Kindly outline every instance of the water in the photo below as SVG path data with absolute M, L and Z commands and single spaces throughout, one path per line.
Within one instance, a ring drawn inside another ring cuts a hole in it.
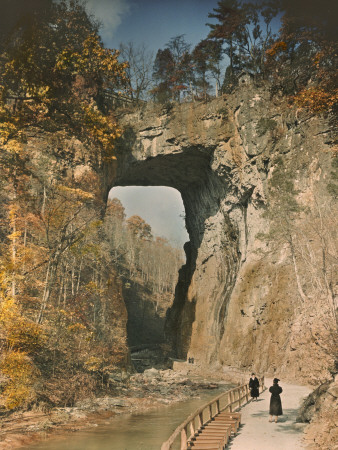
M 144 414 L 137 414 L 123 415 L 110 419 L 109 423 L 56 438 L 51 438 L 43 442 L 25 448 L 31 450 L 147 450 L 159 450 L 162 443 L 169 438 L 169 437 L 179 424 L 183 422 L 191 413 L 223 391 L 227 390 L 231 387 L 225 385 L 221 388 L 201 393 L 199 398 L 193 398 L 183 402 L 179 402 L 170 406 L 165 406 Z

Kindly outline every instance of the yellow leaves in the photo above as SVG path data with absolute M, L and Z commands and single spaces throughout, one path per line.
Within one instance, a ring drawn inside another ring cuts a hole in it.
M 14 320 L 19 315 L 19 311 L 14 299 L 10 298 L 6 298 L 1 302 L 0 307 L 0 324 L 2 328 L 6 328 L 8 323 L 9 323 Z
M 56 59 L 55 70 L 64 71 L 66 70 L 73 65 L 76 61 L 78 57 L 78 53 L 74 53 L 69 49 L 64 49 L 58 54 Z
M 16 203 L 12 202 L 9 206 L 9 220 L 11 224 L 12 227 L 13 225 L 14 221 L 15 222 L 17 214 L 18 214 L 19 208 L 19 207 Z
M 104 115 L 92 105 L 83 104 L 81 105 L 82 125 L 87 134 L 91 137 L 93 141 L 101 145 L 104 150 L 107 157 L 116 159 L 115 155 L 112 154 L 114 148 L 115 140 L 122 135 L 122 130 L 112 118 Z
M 3 331 L 3 335 L 8 348 L 29 352 L 33 352 L 40 348 L 46 340 L 46 336 L 42 328 L 38 325 L 22 316 L 17 304 L 13 298 L 7 297 L 1 302 L 0 309 L 0 325 Z
M 83 324 L 77 323 L 73 324 L 68 326 L 68 330 L 73 333 L 77 333 L 83 331 L 87 331 L 86 327 Z
M 96 34 L 91 34 L 85 39 L 81 52 L 75 52 L 70 49 L 63 49 L 58 55 L 56 60 L 55 69 L 57 71 L 69 71 L 73 74 L 80 74 L 91 78 L 99 75 L 100 74 L 104 74 L 106 82 L 111 81 L 117 81 L 122 82 L 126 80 L 125 70 L 127 67 L 127 63 L 120 63 L 118 60 L 119 51 L 115 50 L 104 48 Z
M 8 235 L 7 238 L 12 241 L 14 241 L 20 237 L 21 237 L 22 233 L 21 231 L 18 231 L 14 232 Z
M 32 386 L 39 372 L 25 352 L 15 351 L 7 351 L 2 357 L 0 361 L 0 371 L 7 377 L 8 381 L 3 392 L 5 399 L 5 407 L 8 409 L 15 409 L 33 400 L 35 394 Z
M 1 359 L 0 366 L 1 372 L 12 381 L 16 381 L 20 379 L 22 381 L 28 382 L 32 376 L 36 371 L 32 362 L 25 352 L 14 350 L 5 353 Z
M 35 399 L 36 396 L 34 390 L 31 386 L 26 386 L 22 384 L 18 383 L 10 383 L 4 388 L 3 394 L 5 397 L 5 401 L 4 406 L 5 404 L 6 409 L 10 410 L 17 409 L 22 406 L 31 402 Z
M 12 139 L 4 145 L 3 144 L 3 148 L 9 153 L 16 154 L 21 154 L 23 151 L 23 144 L 20 142 L 14 139 Z M 8 139 L 10 135 L 5 133 L 3 136 L 4 141 Z M 17 134 L 17 130 L 15 128 L 15 132 L 14 130 L 13 133 Z M 1 131 L 0 133 L 1 135 Z M 6 135 L 6 139 L 5 137 Z
M 63 185 L 59 185 L 57 188 L 59 192 L 64 193 L 68 195 L 72 198 L 77 199 L 81 201 L 85 201 L 92 200 L 94 199 L 94 195 L 81 189 L 75 188 L 71 188 Z
M 6 145 L 6 150 L 11 151 L 15 153 L 18 149 L 17 147 L 17 143 L 15 140 L 12 144 L 8 144 L 7 143 L 8 139 L 12 136 L 16 135 L 17 131 L 17 127 L 16 124 L 10 121 L 4 121 L 0 123 L 0 145 L 2 145 L 7 144 L 7 147 Z
M 95 292 L 95 291 L 99 290 L 98 284 L 93 281 L 90 281 L 88 284 L 87 282 L 86 289 L 91 292 Z
M 338 89 L 333 89 L 335 90 L 329 92 L 321 88 L 317 87 L 313 87 L 300 91 L 296 96 L 292 97 L 298 107 L 307 108 L 311 110 L 316 113 L 328 111 L 337 103 L 338 99 Z
M 271 57 L 274 56 L 279 53 L 284 52 L 287 50 L 287 46 L 286 42 L 282 41 L 277 41 L 279 42 L 274 43 L 272 47 L 266 51 L 266 55 Z

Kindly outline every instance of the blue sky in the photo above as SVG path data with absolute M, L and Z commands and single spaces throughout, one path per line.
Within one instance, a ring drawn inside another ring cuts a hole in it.
M 88 0 L 88 9 L 102 22 L 101 35 L 106 46 L 113 48 L 118 48 L 120 43 L 134 42 L 136 44 L 144 44 L 155 56 L 158 49 L 163 49 L 170 39 L 178 35 L 185 34 L 185 40 L 194 46 L 201 40 L 207 37 L 210 28 L 205 25 L 209 20 L 207 16 L 217 4 L 217 0 L 138 0 Z M 112 190 L 110 196 L 119 198 L 125 207 L 127 217 L 136 214 L 140 216 L 150 224 L 155 235 L 165 236 L 175 245 L 182 246 L 184 242 L 189 240 L 184 223 L 184 206 L 179 192 L 171 188 L 161 187 L 149 187 L 145 188 L 132 186 L 133 187 L 117 187 Z
M 207 16 L 217 4 L 217 0 L 120 0 L 88 0 L 88 7 L 102 23 L 101 34 L 106 46 L 117 48 L 121 41 L 125 43 L 131 41 L 139 44 L 144 43 L 155 55 L 159 48 L 163 48 L 170 38 L 184 33 L 186 41 L 195 45 L 207 36 L 210 28 L 205 25 L 210 20 Z

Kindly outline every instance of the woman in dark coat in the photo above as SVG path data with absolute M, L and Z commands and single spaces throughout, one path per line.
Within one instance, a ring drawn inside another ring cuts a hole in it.
M 257 399 L 259 396 L 259 381 L 255 375 L 256 374 L 252 373 L 249 383 L 250 393 L 252 398 L 257 400 Z
M 280 380 L 276 378 L 274 378 L 273 383 L 273 387 L 272 385 L 269 389 L 270 394 L 271 392 L 270 406 L 269 415 L 270 413 L 269 422 L 273 422 L 273 416 L 275 416 L 274 420 L 277 424 L 278 416 L 283 414 L 282 407 L 282 405 L 280 395 L 281 394 L 283 390 L 282 389 L 278 384 Z

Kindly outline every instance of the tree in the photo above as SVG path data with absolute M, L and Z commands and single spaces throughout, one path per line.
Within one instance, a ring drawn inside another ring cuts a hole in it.
M 9 409 L 30 404 L 41 396 L 70 404 L 86 385 L 93 389 L 107 377 L 107 371 L 116 364 L 123 364 L 126 353 L 124 329 L 126 320 L 120 292 L 121 284 L 113 272 L 101 221 L 102 207 L 96 172 L 105 159 L 114 157 L 114 144 L 121 131 L 114 116 L 101 109 L 101 95 L 106 87 L 121 88 L 125 81 L 125 64 L 118 61 L 118 52 L 104 48 L 97 33 L 97 25 L 87 14 L 82 4 L 77 1 L 43 2 L 43 8 L 38 0 L 34 0 L 30 8 L 20 9 L 14 14 L 0 45 L 0 175 L 1 191 L 0 272 L 0 303 L 1 353 L 0 370 L 7 380 L 1 399 Z M 80 148 L 84 157 L 84 176 L 75 173 L 79 160 L 75 157 Z M 90 363 L 91 358 L 99 355 L 98 370 Z M 61 381 L 68 377 L 66 390 L 56 381 L 58 376 Z M 81 378 L 80 383 L 69 381 L 73 377 Z M 15 0 L 13 6 L 24 5 L 20 0 Z M 79 351 L 74 355 L 72 347 Z
M 196 82 L 197 86 L 201 88 L 204 99 L 206 99 L 207 93 L 210 87 L 210 84 L 207 79 L 208 65 L 208 61 L 207 61 L 209 54 L 208 41 L 201 41 L 194 49 L 192 53 L 193 60 L 195 64 L 194 65 L 195 72 L 197 73 L 197 78 Z
M 172 88 L 170 80 L 172 79 L 174 71 L 174 61 L 172 53 L 168 48 L 163 50 L 159 49 L 156 55 L 153 70 L 153 76 L 156 86 L 152 89 L 152 93 L 157 101 L 163 103 L 171 99 L 173 95 L 172 92 Z
M 136 239 L 137 239 L 141 241 L 151 241 L 152 239 L 152 235 L 151 226 L 145 222 L 142 218 L 136 215 L 134 215 L 127 219 L 126 224 L 129 231 L 135 240 Z
M 209 18 L 217 19 L 219 23 L 215 24 L 207 24 L 211 29 L 208 37 L 212 39 L 216 39 L 226 44 L 225 51 L 229 58 L 229 70 L 232 78 L 234 76 L 236 68 L 236 59 L 235 52 L 236 48 L 235 43 L 234 33 L 243 26 L 243 22 L 244 20 L 239 10 L 239 4 L 237 0 L 231 1 L 218 1 L 218 7 L 213 9 L 214 12 L 207 14 Z
M 189 89 L 189 85 L 193 78 L 193 69 L 191 61 L 191 56 L 189 52 L 190 44 L 185 43 L 184 35 L 180 35 L 170 39 L 164 50 L 158 50 L 154 63 L 153 74 L 154 79 L 157 85 L 152 92 L 159 101 L 167 101 L 170 97 L 174 100 L 180 101 L 181 92 L 187 91 Z
M 222 51 L 220 42 L 206 39 L 199 42 L 192 52 L 192 57 L 194 64 L 194 70 L 197 75 L 197 81 L 194 82 L 202 88 L 204 98 L 206 98 L 207 92 L 210 87 L 208 80 L 209 73 L 216 81 L 216 96 L 218 95 L 218 91 L 220 87 L 220 63 L 222 55 Z
M 236 75 L 241 71 L 245 70 L 255 75 L 259 74 L 264 75 L 266 52 L 272 42 L 274 35 L 271 25 L 271 21 L 278 14 L 278 8 L 274 6 L 273 2 L 266 1 L 259 4 L 243 2 L 236 0 L 222 0 L 218 2 L 218 7 L 213 9 L 214 13 L 209 13 L 208 18 L 217 19 L 218 23 L 214 24 L 207 24 L 211 29 L 209 34 L 209 38 L 218 40 L 225 44 L 225 52 L 229 58 L 229 66 L 227 70 L 224 84 L 231 90 L 237 81 Z M 264 28 L 260 25 L 263 21 Z
M 104 48 L 97 34 L 97 26 L 88 16 L 84 8 L 78 1 L 69 2 L 63 1 L 51 4 L 50 8 L 39 13 L 33 10 L 24 21 L 19 21 L 7 39 L 1 55 L 0 74 L 0 116 L 2 123 L 0 131 L 0 143 L 6 151 L 19 154 L 19 149 L 26 138 L 27 129 L 34 127 L 38 130 L 57 132 L 66 132 L 99 149 L 106 158 L 113 154 L 114 140 L 122 133 L 113 117 L 107 117 L 97 108 L 104 86 L 121 87 L 125 81 L 125 64 L 118 62 L 118 52 Z
M 324 0 L 324 2 L 308 1 L 305 9 L 299 2 L 292 2 L 288 0 L 282 0 L 281 7 L 283 12 L 281 33 L 279 37 L 267 51 L 267 70 L 275 90 L 280 90 L 292 100 L 298 107 L 306 108 L 315 113 L 335 111 L 338 98 L 336 62 L 337 46 L 337 36 L 334 18 L 337 13 L 336 3 Z
M 123 60 L 128 61 L 128 65 L 126 69 L 127 81 L 132 99 L 133 98 L 137 101 L 141 99 L 146 99 L 152 82 L 151 71 L 153 64 L 153 54 L 147 50 L 144 44 L 137 46 L 132 42 L 128 42 L 127 44 L 120 43 L 120 56 Z

